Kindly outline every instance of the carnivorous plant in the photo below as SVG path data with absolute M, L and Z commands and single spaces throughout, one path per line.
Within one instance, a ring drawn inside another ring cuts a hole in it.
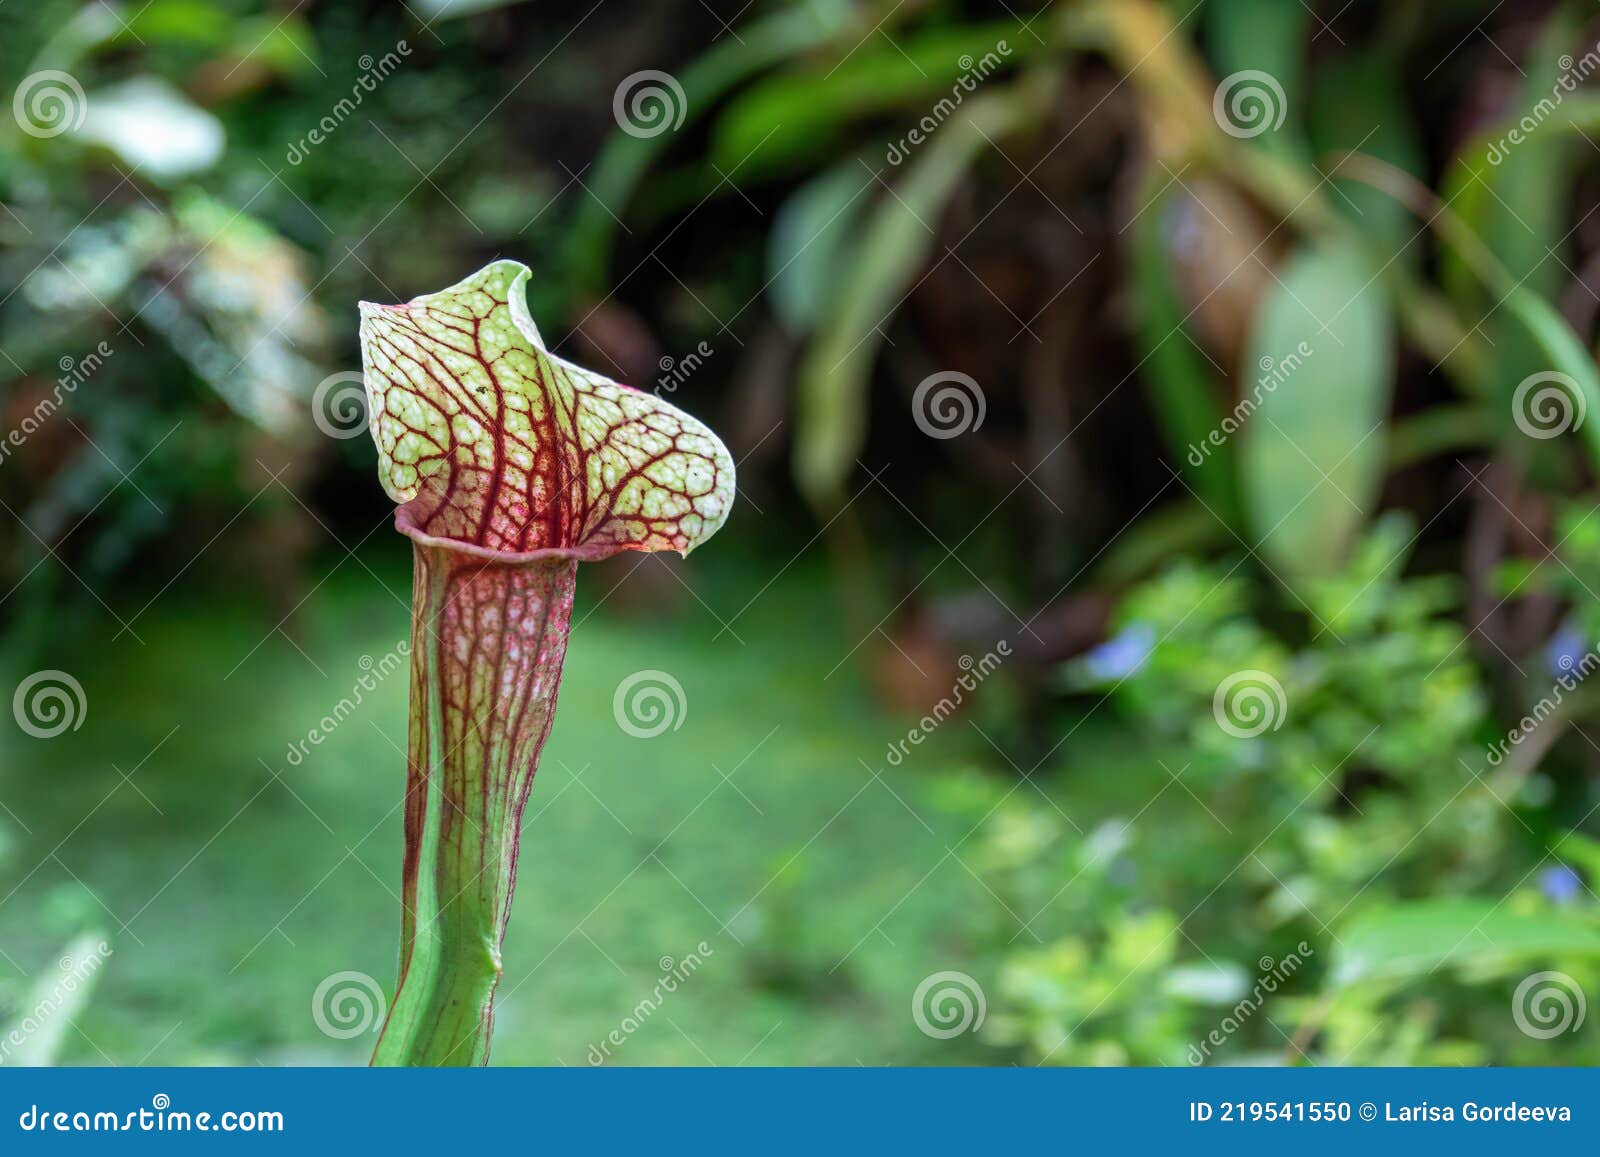
M 397 989 L 373 1057 L 373 1064 L 482 1064 L 487 1062 L 502 943 L 516 878 L 520 820 L 552 722 L 567 644 L 578 564 L 629 550 L 688 552 L 722 526 L 735 494 L 734 464 L 722 443 L 704 425 L 663 400 L 575 366 L 548 351 L 526 307 L 527 266 L 502 259 L 450 288 L 397 305 L 361 304 L 361 340 L 371 433 L 378 447 L 381 482 L 397 505 L 395 527 L 413 540 L 412 655 L 400 966 Z

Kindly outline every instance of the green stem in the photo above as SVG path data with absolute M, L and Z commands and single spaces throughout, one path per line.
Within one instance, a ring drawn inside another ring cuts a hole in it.
M 402 936 L 399 983 L 372 1061 L 374 1065 L 482 1065 L 488 1060 L 495 990 L 501 973 L 500 949 L 515 883 L 521 815 L 553 716 L 568 634 L 577 563 L 560 557 L 508 563 L 419 541 L 415 547 L 411 711 L 405 817 Z

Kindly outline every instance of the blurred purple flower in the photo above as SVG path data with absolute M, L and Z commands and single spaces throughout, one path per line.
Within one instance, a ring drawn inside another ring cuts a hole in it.
M 1582 881 L 1575 870 L 1566 865 L 1556 865 L 1544 870 L 1540 876 L 1540 889 L 1548 899 L 1557 904 L 1569 904 L 1578 898 L 1583 889 Z
M 1088 652 L 1084 657 L 1085 667 L 1096 680 L 1109 682 L 1125 678 L 1137 671 L 1149 657 L 1156 641 L 1153 627 L 1144 623 L 1133 623 L 1112 638 Z
M 1546 645 L 1545 656 L 1547 669 L 1551 675 L 1558 677 L 1571 671 L 1581 662 L 1588 650 L 1584 637 L 1570 622 L 1561 626 Z

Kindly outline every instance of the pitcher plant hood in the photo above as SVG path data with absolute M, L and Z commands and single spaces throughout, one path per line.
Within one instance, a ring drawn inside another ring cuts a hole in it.
M 625 550 L 675 550 L 685 555 L 721 527 L 733 502 L 735 467 L 724 445 L 705 425 L 658 397 L 617 383 L 549 353 L 527 309 L 525 292 L 532 273 L 517 261 L 501 260 L 443 291 L 399 305 L 361 304 L 361 336 L 371 432 L 379 451 L 381 484 L 400 507 L 396 525 L 411 537 L 498 556 L 557 552 L 579 559 L 598 559 Z

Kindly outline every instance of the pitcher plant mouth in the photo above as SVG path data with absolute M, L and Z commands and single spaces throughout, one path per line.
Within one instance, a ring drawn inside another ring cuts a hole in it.
M 735 467 L 723 444 L 701 423 L 660 398 L 618 384 L 548 353 L 526 307 L 527 267 L 499 260 L 449 289 L 399 305 L 361 304 L 361 336 L 371 432 L 379 452 L 381 482 L 397 504 L 395 528 L 413 540 L 412 665 L 399 980 L 373 1064 L 481 1064 L 487 1062 L 505 926 L 515 885 L 521 817 L 553 718 L 570 627 L 578 564 L 629 550 L 688 552 L 720 528 L 733 501 Z

